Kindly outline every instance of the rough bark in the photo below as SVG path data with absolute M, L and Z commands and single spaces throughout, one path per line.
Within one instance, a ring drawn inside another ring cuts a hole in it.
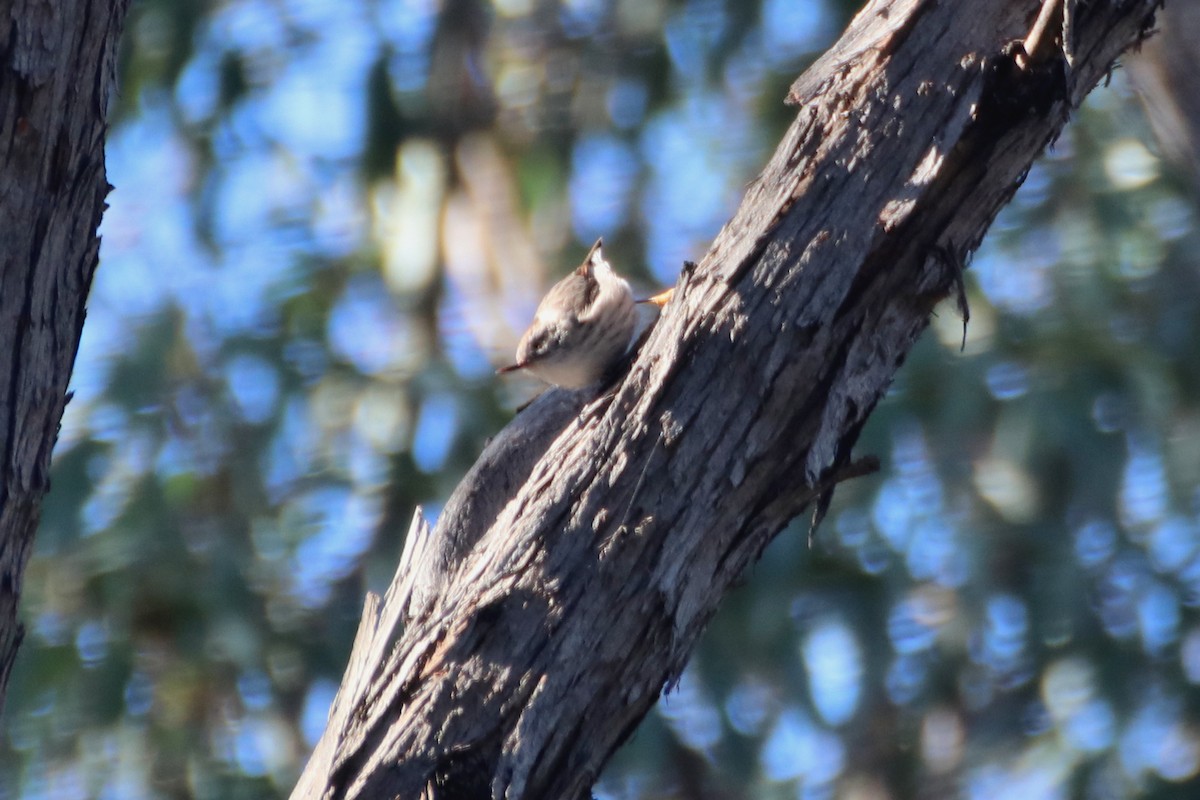
M 83 323 L 85 303 L 97 261 L 99 241 L 96 234 L 108 190 L 103 149 L 107 111 L 115 83 L 115 58 L 128 0 L 60 0 L 53 2 L 8 1 L 0 4 L 0 259 L 0 460 L 0 706 L 6 693 L 9 677 L 24 630 L 17 617 L 23 574 L 39 519 L 42 499 L 49 487 L 50 457 L 66 400 L 66 390 Z
M 622 379 L 578 410 L 557 391 L 518 416 L 462 484 L 432 535 L 418 518 L 388 599 L 371 599 L 329 728 L 293 797 L 585 798 L 602 766 L 680 671 L 724 593 L 793 517 L 854 469 L 849 456 L 859 431 L 940 300 L 961 290 L 961 263 L 1083 96 L 1148 29 L 1156 1 L 1066 3 L 1070 33 L 1061 43 L 1062 11 L 1029 59 L 1016 46 L 1038 15 L 1039 3 L 1022 0 L 879 0 L 868 5 L 835 46 L 791 87 L 798 118 L 701 264 L 684 270 L 673 299 Z

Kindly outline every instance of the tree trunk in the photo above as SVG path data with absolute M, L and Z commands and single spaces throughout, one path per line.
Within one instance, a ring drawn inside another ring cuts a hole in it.
M 128 0 L 60 0 L 53 2 L 6 1 L 0 7 L 0 255 L 3 259 L 0 287 L 0 516 L 0 707 L 23 633 L 17 615 L 23 576 L 47 488 L 50 457 L 67 397 L 66 390 L 83 325 L 85 304 L 97 260 L 99 241 L 96 234 L 108 191 L 103 150 L 107 111 L 115 83 L 115 61 Z
M 858 433 L 941 299 L 961 292 L 961 264 L 1073 109 L 1126 49 L 1147 34 L 1157 0 L 1075 3 L 1059 4 L 1049 9 L 1047 32 L 1027 56 L 1020 45 L 1041 9 L 1028 0 L 875 0 L 859 15 L 837 44 L 794 84 L 788 99 L 799 106 L 796 120 L 701 264 L 684 268 L 674 297 L 617 385 L 599 396 L 550 391 L 525 411 L 492 443 L 452 498 L 432 535 L 416 519 L 395 583 L 382 603 L 372 596 L 328 728 L 293 797 L 584 798 L 606 761 L 680 672 L 723 595 L 791 519 L 859 469 L 849 458 Z

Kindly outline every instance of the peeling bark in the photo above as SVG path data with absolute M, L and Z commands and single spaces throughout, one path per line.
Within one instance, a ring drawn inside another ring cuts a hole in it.
M 96 234 L 108 190 L 103 149 L 109 100 L 115 85 L 115 58 L 128 0 L 60 0 L 54 3 L 11 0 L 0 5 L 0 259 L 0 467 L 0 706 L 24 630 L 17 617 L 23 575 L 39 519 L 42 499 L 49 487 L 50 457 L 65 404 L 67 386 L 85 316 L 85 304 L 97 260 L 99 241 Z
M 431 535 L 418 518 L 388 599 L 371 598 L 329 728 L 293 797 L 584 798 L 607 760 L 679 673 L 723 595 L 790 520 L 853 468 L 848 459 L 859 432 L 941 299 L 961 288 L 960 266 L 1085 94 L 1148 29 L 1157 2 L 1064 3 L 1071 16 L 1065 55 L 1060 17 L 1025 68 L 1018 67 L 1019 43 L 1039 13 L 1038 2 L 878 0 L 869 4 L 835 46 L 794 83 L 788 99 L 799 107 L 796 120 L 703 261 L 682 273 L 675 296 L 618 384 L 574 412 L 565 396 L 540 401 L 513 421 L 514 430 L 555 431 L 544 438 L 506 431 L 469 474 Z

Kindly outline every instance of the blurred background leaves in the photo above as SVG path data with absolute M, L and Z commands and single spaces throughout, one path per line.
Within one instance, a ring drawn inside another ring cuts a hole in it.
M 843 28 L 857 4 L 832 0 L 142 0 L 129 17 L 109 157 L 112 205 L 103 222 L 103 249 L 23 607 L 29 629 L 10 691 L 0 751 L 0 797 L 284 797 L 321 728 L 351 643 L 364 593 L 387 585 L 415 504 L 433 516 L 483 444 L 538 387 L 494 378 L 544 290 L 603 235 L 615 264 L 645 290 L 673 283 L 682 260 L 700 257 L 789 122 L 785 87 Z M 1049 798 L 1196 797 L 1200 754 L 1200 241 L 1196 227 L 1194 74 L 1152 48 L 1132 69 L 1166 145 L 1159 148 L 1123 69 L 1094 94 L 1002 215 L 967 274 L 972 314 L 965 351 L 955 310 L 944 306 L 872 420 L 857 449 L 883 457 L 884 472 L 842 487 L 811 551 L 801 524 L 783 534 L 725 605 L 682 679 L 614 760 L 595 790 L 599 798 Z

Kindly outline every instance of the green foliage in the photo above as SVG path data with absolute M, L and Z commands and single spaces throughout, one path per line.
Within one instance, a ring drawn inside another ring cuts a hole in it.
M 494 377 L 542 292 L 600 234 L 621 270 L 647 289 L 673 282 L 683 259 L 700 256 L 793 114 L 780 103 L 790 82 L 848 20 L 852 4 L 825 2 L 583 2 L 367 0 L 348 2 L 135 3 L 123 50 L 120 97 L 109 149 L 112 208 L 39 538 L 24 590 L 28 633 L 10 691 L 0 759 L 0 795 L 267 797 L 287 794 L 319 730 L 348 653 L 365 590 L 387 586 L 415 505 L 435 513 L 479 451 L 537 386 Z M 616 758 L 596 789 L 599 797 L 663 797 L 722 790 L 748 797 L 1192 797 L 1200 760 L 1195 683 L 1200 680 L 1200 251 L 1193 198 L 1149 148 L 1121 74 L 1091 99 L 1002 216 L 967 274 L 972 316 L 964 352 L 958 315 L 946 305 L 873 417 L 857 449 L 883 457 L 884 473 L 844 486 L 810 550 L 803 520 L 782 535 L 725 604 L 684 677 Z

